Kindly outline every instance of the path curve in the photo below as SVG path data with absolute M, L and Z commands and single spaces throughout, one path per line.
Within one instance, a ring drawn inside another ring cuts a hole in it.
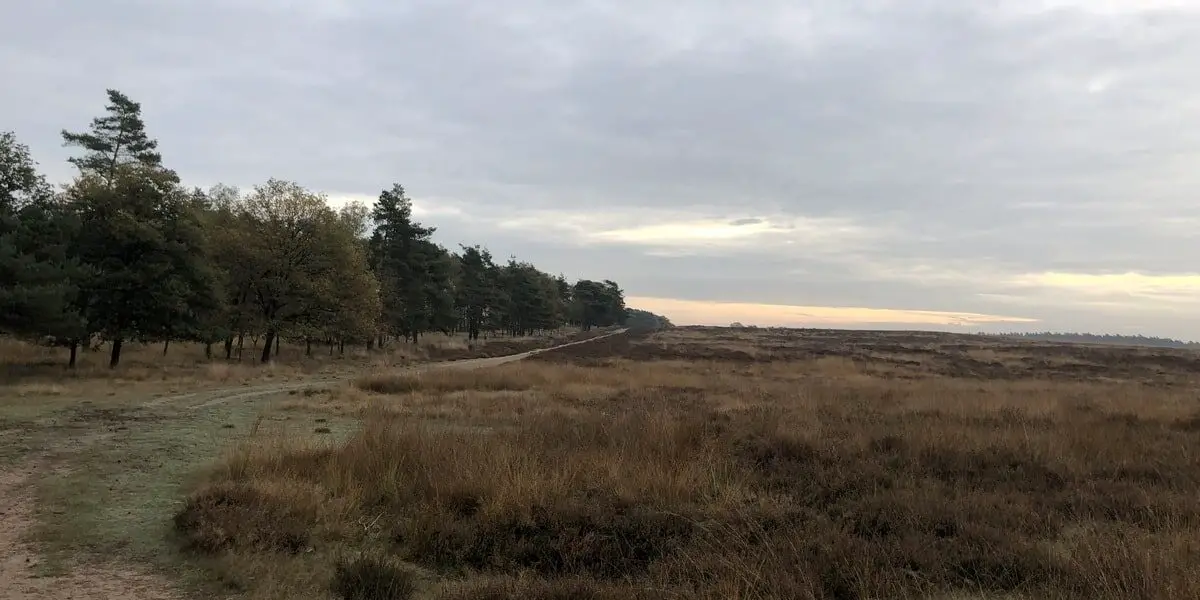
M 352 380 L 358 376 L 341 376 L 343 377 L 312 379 L 298 382 L 261 384 L 253 386 L 240 386 L 165 396 L 157 398 L 144 404 L 145 408 L 189 401 L 188 409 L 197 410 L 232 401 L 242 400 L 280 393 L 309 389 L 327 389 Z M 558 345 L 509 355 L 427 363 L 401 368 L 399 373 L 419 373 L 433 370 L 452 369 L 472 370 L 497 366 L 522 360 L 541 353 L 577 345 L 584 344 L 626 333 L 627 329 L 623 328 L 599 336 Z
M 38 474 L 52 467 L 45 457 L 32 457 L 16 468 L 0 470 L 0 598 L 7 600 L 57 600 L 61 598 L 74 598 L 80 600 L 106 600 L 110 598 L 128 598 L 132 600 L 181 600 L 181 596 L 168 581 L 160 575 L 133 565 L 97 562 L 72 562 L 66 574 L 42 577 L 35 576 L 40 556 L 26 538 L 35 523 L 33 485 Z M 327 388 L 352 380 L 353 376 L 334 378 L 315 378 L 307 381 L 234 387 L 163 396 L 141 405 L 147 407 L 187 402 L 185 409 L 196 410 L 226 402 L 302 389 Z M 516 362 L 547 351 L 587 343 L 625 333 L 626 328 L 587 339 L 503 356 L 428 363 L 402 368 L 400 372 L 416 373 L 444 369 L 480 369 Z M 81 443 L 83 447 L 102 438 L 96 437 Z

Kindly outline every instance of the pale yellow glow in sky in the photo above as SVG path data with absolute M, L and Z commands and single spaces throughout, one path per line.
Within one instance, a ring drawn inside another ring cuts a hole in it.
M 801 306 L 768 304 L 715 302 L 632 296 L 626 298 L 627 305 L 665 316 L 675 324 L 727 325 L 733 322 L 763 326 L 827 326 L 865 324 L 942 325 L 960 325 L 967 326 L 994 323 L 1030 323 L 1038 320 L 1029 318 L 972 313 L 843 307 Z
M 1161 300 L 1188 302 L 1200 302 L 1200 274 L 1147 275 L 1133 272 L 1106 274 L 1092 274 L 1047 272 L 1036 274 L 1030 274 L 1017 278 L 1016 283 L 1052 288 L 1056 288 L 1084 294 L 1109 296 L 1117 294 Z
M 601 240 L 626 243 L 647 243 L 657 245 L 668 245 L 672 244 L 740 240 L 771 233 L 779 233 L 789 231 L 764 222 L 735 225 L 719 221 L 690 221 L 646 226 L 597 232 L 591 237 Z

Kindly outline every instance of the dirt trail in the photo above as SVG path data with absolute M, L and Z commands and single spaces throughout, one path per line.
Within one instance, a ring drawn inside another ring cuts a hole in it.
M 350 380 L 350 377 L 316 379 L 287 383 L 272 383 L 253 386 L 245 386 L 226 388 L 166 396 L 147 402 L 144 406 L 151 407 L 189 402 L 188 408 L 196 410 L 227 402 L 244 400 L 296 390 L 330 388 Z M 475 369 L 492 367 L 522 360 L 540 353 L 581 344 L 589 343 L 624 333 L 627 329 L 621 329 L 600 336 L 550 347 L 537 349 L 511 355 L 420 364 L 405 368 L 400 371 L 418 373 L 432 370 L 449 369 Z
M 33 488 L 39 476 L 55 467 L 46 456 L 30 456 L 15 468 L 0 471 L 0 597 L 4 600 L 107 600 L 111 599 L 146 600 L 180 600 L 184 597 L 165 578 L 130 565 L 112 562 L 70 563 L 66 574 L 39 576 L 38 567 L 41 557 L 27 540 L 36 524 Z M 140 405 L 144 407 L 184 404 L 187 409 L 196 410 L 226 402 L 247 399 L 301 389 L 332 387 L 349 379 L 339 378 L 216 389 L 161 397 Z M 589 342 L 624 333 L 622 329 L 595 338 L 504 356 L 424 364 L 403 369 L 411 373 L 442 369 L 476 369 L 497 366 L 521 360 L 542 352 Z M 84 447 L 106 437 L 102 435 L 85 435 L 76 439 L 70 445 Z
M 128 567 L 111 564 L 87 564 L 69 565 L 69 572 L 63 575 L 38 576 L 37 569 L 41 557 L 28 543 L 27 538 L 35 523 L 32 484 L 38 473 L 50 467 L 44 460 L 31 460 L 15 469 L 0 473 L 0 588 L 0 596 L 6 600 L 105 600 L 118 598 L 136 600 L 176 600 L 180 598 L 169 583 L 160 577 Z

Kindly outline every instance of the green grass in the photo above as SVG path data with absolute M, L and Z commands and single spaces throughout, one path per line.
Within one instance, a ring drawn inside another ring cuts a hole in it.
M 334 440 L 347 436 L 354 426 L 354 421 L 303 412 L 263 413 L 273 399 L 260 398 L 254 400 L 217 404 L 195 411 L 180 407 L 130 408 L 59 411 L 23 421 L 26 442 L 6 457 L 15 462 L 19 454 L 42 450 L 55 451 L 57 470 L 42 476 L 37 485 L 37 524 L 34 535 L 46 557 L 41 568 L 44 575 L 62 571 L 66 560 L 89 556 L 121 559 L 149 565 L 177 580 L 196 585 L 205 582 L 195 561 L 186 561 L 173 537 L 169 518 L 179 509 L 185 488 L 232 442 L 248 437 L 255 428 L 261 433 L 280 430 Z M 316 426 L 330 428 L 329 434 L 311 434 Z

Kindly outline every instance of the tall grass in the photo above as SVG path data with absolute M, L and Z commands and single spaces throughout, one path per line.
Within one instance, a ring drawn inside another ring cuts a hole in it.
M 477 372 L 439 373 L 401 381 L 375 377 L 360 382 L 373 400 L 359 432 L 340 443 L 271 438 L 253 440 L 232 450 L 188 500 L 175 522 L 188 547 L 200 553 L 241 558 L 224 563 L 224 576 L 289 597 L 323 597 L 351 549 L 415 571 L 412 595 L 441 598 L 666 598 L 805 599 L 975 597 L 1155 599 L 1200 597 L 1200 410 L 1188 387 L 1132 381 L 1104 384 L 1046 379 L 981 381 L 935 374 L 901 380 L 842 359 L 757 362 L 681 361 L 678 346 L 664 353 L 671 360 L 639 363 L 617 360 L 599 368 L 540 362 Z M 444 415 L 497 425 L 487 435 L 446 425 Z M 292 578 L 301 563 L 312 577 Z

